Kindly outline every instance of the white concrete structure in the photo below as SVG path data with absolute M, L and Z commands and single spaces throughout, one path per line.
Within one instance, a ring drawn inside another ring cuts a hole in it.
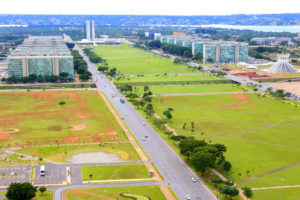
M 85 31 L 86 39 L 89 41 L 95 41 L 95 24 L 94 20 L 86 20 L 85 23 Z
M 86 39 L 89 41 L 91 41 L 91 33 L 90 28 L 91 30 L 90 25 L 90 20 L 86 20 L 85 23 L 85 31 Z
M 288 60 L 289 56 L 289 54 L 280 54 L 278 55 L 278 59 L 277 61 L 272 67 L 267 70 L 268 73 L 274 73 L 291 72 L 298 72 L 298 70 L 290 64 Z

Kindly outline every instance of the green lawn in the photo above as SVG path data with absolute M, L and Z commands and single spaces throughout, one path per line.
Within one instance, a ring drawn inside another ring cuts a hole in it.
M 159 74 L 170 73 L 174 74 L 183 73 L 199 73 L 195 69 L 189 68 L 185 65 L 178 64 L 174 64 L 173 60 L 166 58 L 160 57 L 156 54 L 138 49 L 132 47 L 116 46 L 101 46 L 103 47 L 97 46 L 99 47 L 93 47 L 95 53 L 102 57 L 106 59 L 110 67 L 116 67 L 118 72 L 120 71 L 123 74 Z
M 141 164 L 138 164 L 134 165 L 120 165 L 100 166 L 82 166 L 81 169 L 82 175 L 82 179 L 83 181 L 92 180 L 104 180 L 125 179 L 136 179 L 151 178 L 147 169 L 145 165 Z M 90 180 L 90 174 L 92 174 L 92 178 Z
M 216 92 L 228 92 L 239 91 L 243 91 L 242 87 L 236 86 L 238 85 L 228 84 L 217 84 L 213 85 L 207 84 L 203 84 L 199 85 L 187 85 L 181 86 L 183 85 L 169 86 L 151 86 L 149 87 L 151 92 L 156 95 L 157 94 L 175 94 L 182 93 L 180 94 L 187 93 L 197 93 Z M 133 90 L 138 94 L 143 94 L 144 92 L 144 87 L 139 86 L 141 87 L 137 87 Z
M 73 155 L 76 154 L 84 152 L 104 152 L 111 153 L 119 155 L 120 159 L 124 161 L 127 160 L 133 161 L 140 160 L 139 156 L 138 155 L 135 150 L 130 143 L 115 143 L 113 144 L 105 144 L 101 146 L 97 144 L 93 145 L 74 145 L 64 146 L 64 145 L 48 147 L 39 147 L 37 146 L 28 148 L 20 149 L 16 151 L 25 154 L 32 155 L 36 157 L 40 157 L 46 159 L 58 162 L 67 162 L 68 158 Z
M 245 183 L 238 186 L 241 187 L 268 187 L 275 186 L 294 185 L 299 185 L 300 181 L 300 175 L 299 177 L 300 171 L 300 166 L 297 166 L 290 168 L 271 174 L 268 175 Z
M 253 191 L 254 196 L 250 199 L 253 200 L 264 200 L 268 199 L 277 200 L 299 200 L 300 196 L 300 188 L 287 188 L 283 189 L 277 189 L 263 190 L 259 190 Z
M 96 91 L 47 91 L 43 92 L 2 92 L 0 98 L 0 129 L 4 132 L 0 140 L 0 145 L 3 146 L 15 144 L 28 144 L 33 145 L 76 143 L 91 142 L 120 141 L 126 141 L 127 138 L 121 129 L 102 99 Z M 65 105 L 59 105 L 60 101 L 65 101 Z
M 141 186 L 139 187 L 124 187 L 106 188 L 102 188 L 80 189 L 70 189 L 66 191 L 67 200 L 97 200 L 101 199 L 110 200 L 127 200 L 130 198 L 122 197 L 121 194 L 124 193 L 128 194 L 133 194 L 132 197 L 138 197 L 138 199 L 136 200 L 150 200 L 148 199 L 155 200 L 166 200 L 165 196 L 163 194 L 158 186 Z
M 300 125 L 299 121 L 300 114 L 300 110 L 292 105 L 268 98 L 259 97 L 255 94 L 242 94 L 236 95 L 232 94 L 216 95 L 182 96 L 168 96 L 154 97 L 152 103 L 155 111 L 163 118 L 163 111 L 169 108 L 174 108 L 173 119 L 168 123 L 177 133 L 188 136 L 193 136 L 200 139 L 204 139 L 210 142 L 217 143 L 224 143 L 227 147 L 226 158 L 232 163 L 233 167 L 230 173 L 225 175 L 232 178 L 235 182 L 260 174 L 285 166 L 299 162 L 300 147 L 299 143 L 300 139 L 298 132 Z M 284 175 L 286 177 L 284 185 L 294 184 L 300 177 L 291 178 L 292 175 L 288 173 Z M 265 178 L 258 185 L 264 185 L 277 184 L 274 180 Z M 191 124 L 193 121 L 195 125 L 195 131 L 191 133 Z M 185 122 L 186 128 L 182 129 Z M 254 182 L 251 186 L 256 186 Z
M 231 81 L 227 79 L 224 78 L 207 75 L 179 75 L 177 76 L 149 76 L 135 77 L 131 77 L 115 78 L 114 83 L 117 84 L 127 84 L 139 86 L 148 85 L 179 85 L 186 84 L 184 85 L 193 84 L 200 84 L 221 83 L 231 83 Z

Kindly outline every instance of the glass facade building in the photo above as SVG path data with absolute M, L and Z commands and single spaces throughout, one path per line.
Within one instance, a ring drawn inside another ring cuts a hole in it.
M 188 36 L 168 35 L 163 36 L 159 36 L 155 38 L 159 40 L 163 43 L 175 44 L 179 46 L 188 47 L 192 49 L 193 57 L 200 53 L 203 57 L 203 62 L 207 62 L 207 60 L 211 60 L 218 63 L 225 63 L 246 62 L 248 59 L 248 44 L 246 43 L 230 41 L 220 41 L 200 38 L 195 36 Z
M 60 73 L 68 73 L 69 77 L 73 78 L 74 76 L 73 57 L 70 52 L 61 36 L 32 36 L 24 40 L 23 44 L 19 46 L 7 57 L 8 69 L 8 76 L 25 77 L 29 76 L 30 74 L 34 74 L 40 76 L 60 75 Z

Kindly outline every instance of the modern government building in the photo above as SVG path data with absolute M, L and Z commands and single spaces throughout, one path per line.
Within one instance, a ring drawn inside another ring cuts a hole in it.
M 204 63 L 211 59 L 215 63 L 229 63 L 246 62 L 248 59 L 248 43 L 229 41 L 225 41 L 206 39 L 201 38 L 192 36 L 178 36 L 170 35 L 164 36 L 156 35 L 154 40 L 159 40 L 163 43 L 178 45 L 184 47 L 190 47 L 192 50 L 193 56 L 197 56 L 198 54 L 202 54 Z
M 59 76 L 61 72 L 68 73 L 68 76 L 73 78 L 74 76 L 73 57 L 70 52 L 61 36 L 31 36 L 25 39 L 22 45 L 20 45 L 7 57 L 8 73 L 9 77 L 13 76 L 20 77 L 27 77 L 32 74 L 34 74 L 37 76 L 46 76 L 55 75 Z

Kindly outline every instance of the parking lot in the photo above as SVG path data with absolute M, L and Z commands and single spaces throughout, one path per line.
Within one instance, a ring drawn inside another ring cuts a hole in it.
M 30 178 L 31 166 L 1 166 L 0 169 L 0 187 L 3 186 L 9 186 L 11 183 L 16 182 L 26 182 L 30 181 Z
M 64 165 L 45 165 L 45 176 L 41 176 L 40 169 L 40 165 L 36 165 L 38 166 L 34 166 L 35 170 L 35 175 L 34 177 L 33 184 L 37 185 L 41 185 L 46 184 L 44 185 L 50 184 L 48 185 L 55 184 L 62 184 L 66 179 L 66 166 Z

